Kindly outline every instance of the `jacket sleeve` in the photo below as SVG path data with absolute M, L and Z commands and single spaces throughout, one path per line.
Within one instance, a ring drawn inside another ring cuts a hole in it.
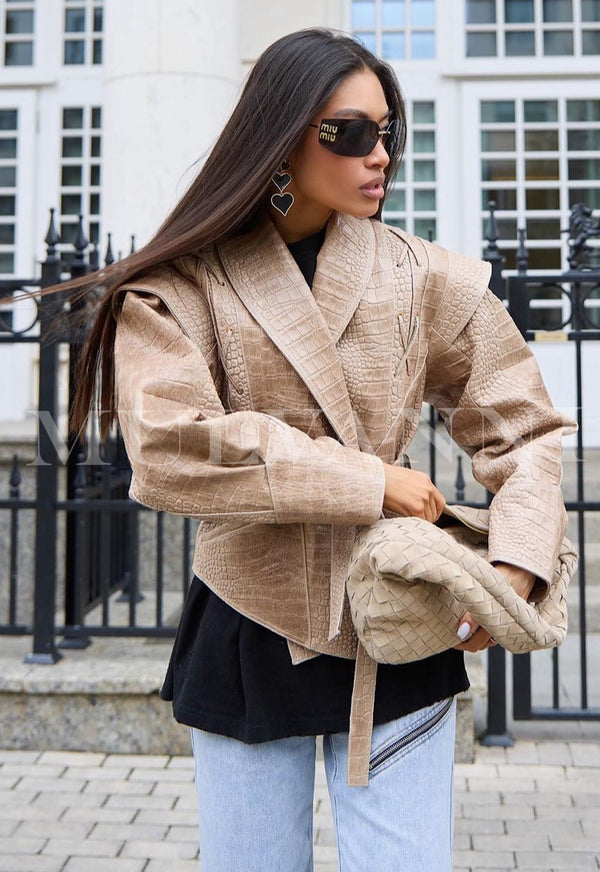
M 378 519 L 382 508 L 384 488 L 383 463 L 376 457 L 344 446 L 331 437 L 312 438 L 275 417 L 253 411 L 226 413 L 214 382 L 215 367 L 184 332 L 163 302 L 156 295 L 127 292 L 118 316 L 115 349 L 116 385 L 119 421 L 133 472 L 131 497 L 152 508 L 204 519 L 239 518 L 269 523 L 309 522 L 331 524 L 369 524 Z
M 561 490 L 561 436 L 576 429 L 575 423 L 553 408 L 534 357 L 502 304 L 491 292 L 487 290 L 465 326 L 456 338 L 444 337 L 441 325 L 432 333 L 425 399 L 440 411 L 451 436 L 471 457 L 474 477 L 495 495 L 490 507 L 489 559 L 519 566 L 547 581 L 551 579 L 567 520 Z

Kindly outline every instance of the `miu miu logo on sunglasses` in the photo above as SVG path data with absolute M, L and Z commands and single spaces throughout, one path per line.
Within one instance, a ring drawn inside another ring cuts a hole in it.
M 334 142 L 338 131 L 338 126 L 331 125 L 326 123 L 322 123 L 320 127 L 319 140 Z

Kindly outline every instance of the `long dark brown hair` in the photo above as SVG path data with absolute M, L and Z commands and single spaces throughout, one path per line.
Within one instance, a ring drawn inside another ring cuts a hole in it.
M 372 70 L 379 79 L 389 108 L 398 122 L 394 141 L 388 145 L 390 161 L 386 169 L 386 186 L 394 178 L 404 149 L 406 130 L 404 102 L 398 81 L 391 67 L 347 35 L 323 29 L 307 29 L 287 35 L 273 43 L 259 58 L 250 73 L 237 105 L 197 177 L 152 238 L 143 248 L 116 264 L 60 287 L 78 289 L 83 294 L 102 286 L 103 290 L 95 310 L 95 315 L 80 356 L 76 395 L 71 416 L 71 428 L 74 433 L 82 433 L 92 408 L 97 400 L 101 434 L 104 439 L 116 413 L 113 354 L 116 326 L 114 312 L 120 286 L 159 264 L 178 271 L 178 258 L 198 254 L 207 246 L 247 230 L 266 211 L 271 177 L 299 142 L 313 116 L 319 112 L 336 89 L 347 76 L 365 69 Z M 376 217 L 381 215 L 382 202 Z

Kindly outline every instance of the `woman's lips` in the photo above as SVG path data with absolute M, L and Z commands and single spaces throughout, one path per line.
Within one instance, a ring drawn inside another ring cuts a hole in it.
M 375 199 L 381 199 L 384 195 L 384 189 L 382 183 L 377 183 L 373 184 L 369 183 L 369 184 L 362 186 L 360 189 L 367 197 Z

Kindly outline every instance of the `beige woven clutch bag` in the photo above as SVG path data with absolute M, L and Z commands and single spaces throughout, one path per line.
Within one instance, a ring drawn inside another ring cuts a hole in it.
M 395 664 L 421 659 L 455 646 L 457 642 L 456 632 L 461 615 L 467 609 L 495 640 L 514 654 L 561 645 L 567 630 L 566 590 L 577 564 L 576 552 L 567 538 L 563 540 L 549 591 L 538 603 L 528 603 L 514 592 L 502 574 L 487 561 L 488 511 L 459 506 L 447 506 L 444 519 L 451 524 L 443 528 L 418 518 L 383 519 L 358 533 L 350 565 L 347 588 L 353 621 L 359 638 L 370 657 L 378 662 Z

